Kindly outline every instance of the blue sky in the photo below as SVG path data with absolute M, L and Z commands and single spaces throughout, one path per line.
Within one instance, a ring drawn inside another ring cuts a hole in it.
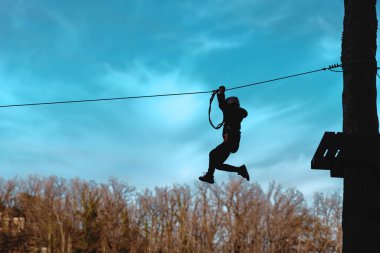
M 52 1 L 1 0 L 0 8 L 0 102 L 4 104 L 143 95 L 151 94 L 211 90 L 222 84 L 229 87 L 320 68 L 339 62 L 343 14 L 343 0 L 294 0 L 290 1 L 260 0 L 159 1 L 147 0 L 82 1 L 76 0 Z M 207 118 L 209 94 L 188 96 L 92 103 L 0 109 L 0 166 L 3 177 L 26 176 L 30 174 L 56 175 L 68 178 L 75 177 L 102 182 L 113 176 L 140 188 L 186 183 L 191 184 L 207 169 L 209 151 L 221 142 L 221 132 L 210 128 Z M 342 179 L 329 178 L 329 172 L 310 170 L 310 161 L 324 131 L 342 131 L 342 111 L 341 106 L 342 78 L 340 73 L 323 72 L 311 75 L 233 91 L 226 94 L 240 97 L 242 107 L 248 110 L 249 116 L 242 124 L 242 138 L 240 150 L 228 158 L 231 164 L 246 164 L 253 179 L 264 186 L 273 180 L 288 187 L 297 187 L 307 196 L 316 191 L 328 192 L 342 189 Z M 228 177 L 227 173 L 216 171 L 216 182 L 224 182 Z M 214 107 L 213 118 L 215 122 L 221 119 L 221 113 Z

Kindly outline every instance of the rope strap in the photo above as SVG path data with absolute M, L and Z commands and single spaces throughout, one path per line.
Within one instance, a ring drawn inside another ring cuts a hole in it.
M 214 98 L 217 93 L 217 90 L 214 90 L 211 96 L 210 101 L 209 107 L 208 114 L 209 121 L 211 125 L 214 129 L 220 129 L 224 124 L 224 122 L 223 121 L 216 126 L 213 123 L 211 119 L 211 111 L 212 103 Z

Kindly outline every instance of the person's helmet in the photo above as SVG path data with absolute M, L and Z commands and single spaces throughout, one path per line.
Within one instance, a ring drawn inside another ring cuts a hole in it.
M 229 96 L 226 100 L 227 104 L 232 106 L 239 107 L 240 107 L 240 103 L 238 98 L 234 96 L 230 97 Z

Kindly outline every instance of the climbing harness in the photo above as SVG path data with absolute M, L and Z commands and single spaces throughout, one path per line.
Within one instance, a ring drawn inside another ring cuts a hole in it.
M 215 129 L 220 129 L 224 124 L 224 120 L 216 126 L 213 123 L 211 119 L 211 109 L 213 100 L 218 91 L 219 90 L 213 90 L 212 93 L 210 100 L 209 108 L 208 113 L 209 123 L 210 121 L 211 126 Z

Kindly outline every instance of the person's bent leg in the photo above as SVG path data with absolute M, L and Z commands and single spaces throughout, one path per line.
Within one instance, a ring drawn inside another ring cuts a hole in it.
M 214 178 L 213 176 L 216 168 L 226 160 L 229 154 L 229 152 L 226 144 L 224 143 L 223 143 L 219 145 L 209 153 L 209 165 L 208 172 L 203 176 L 199 177 L 199 180 L 212 184 L 214 183 Z
M 248 180 L 249 182 L 250 178 L 248 172 L 245 165 L 240 166 L 238 167 L 227 164 L 221 164 L 217 166 L 217 169 L 220 170 L 231 172 L 236 172 L 244 178 Z M 238 133 L 229 134 L 228 139 L 226 147 L 228 148 L 229 153 L 234 153 L 238 151 L 240 142 L 240 132 L 236 132 Z
M 239 172 L 239 167 L 234 166 L 227 164 L 222 164 L 218 166 L 217 169 L 222 171 L 233 172 Z
M 215 169 L 219 169 L 224 162 L 225 162 L 229 155 L 230 154 L 229 149 L 227 142 L 223 142 L 214 149 L 209 153 L 209 167 L 208 172 L 212 175 L 214 174 L 215 170 Z

